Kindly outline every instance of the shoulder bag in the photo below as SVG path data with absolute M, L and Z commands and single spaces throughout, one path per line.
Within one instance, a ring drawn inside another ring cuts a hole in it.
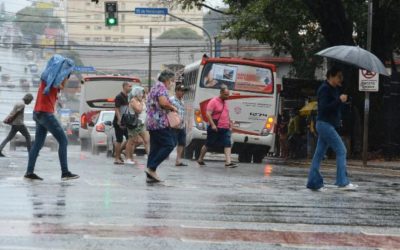
M 173 111 L 171 111 L 167 113 L 168 123 L 169 121 L 169 126 L 172 128 L 178 129 L 180 127 L 181 121 L 181 120 L 178 113 Z
M 137 115 L 136 114 L 132 114 L 129 112 L 129 108 L 127 107 L 125 111 L 122 115 L 121 118 L 121 123 L 120 121 L 121 127 L 125 127 L 129 129 L 133 129 L 137 127 L 139 124 L 139 120 Z
M 217 125 L 218 127 L 218 122 L 221 117 L 224 110 L 225 102 L 223 104 L 222 111 L 221 111 L 219 116 L 218 119 L 213 119 L 213 121 L 216 127 Z

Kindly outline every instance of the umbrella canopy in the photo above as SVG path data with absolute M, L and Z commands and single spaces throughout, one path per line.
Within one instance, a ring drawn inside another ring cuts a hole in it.
M 388 76 L 389 75 L 381 61 L 372 53 L 357 46 L 352 46 L 342 45 L 340 46 L 336 46 L 330 47 L 319 52 L 315 54 L 317 55 L 332 59 L 361 68 L 365 69 L 369 71 L 377 73 Z
M 317 101 L 312 101 L 308 103 L 299 110 L 299 114 L 302 116 L 307 116 L 312 115 L 310 114 L 314 111 L 317 111 L 318 105 L 317 106 Z

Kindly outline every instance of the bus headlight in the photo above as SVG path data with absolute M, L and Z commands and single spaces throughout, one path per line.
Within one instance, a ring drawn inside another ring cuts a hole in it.
M 196 128 L 200 130 L 206 130 L 206 125 L 202 117 L 200 110 L 195 110 L 194 114 L 195 124 Z

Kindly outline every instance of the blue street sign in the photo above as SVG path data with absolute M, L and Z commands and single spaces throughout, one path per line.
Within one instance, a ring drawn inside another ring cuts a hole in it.
M 135 8 L 134 13 L 135 11 L 135 14 L 155 15 L 167 15 L 168 13 L 168 8 Z
M 74 69 L 75 72 L 94 72 L 96 71 L 94 67 L 92 66 L 75 66 Z

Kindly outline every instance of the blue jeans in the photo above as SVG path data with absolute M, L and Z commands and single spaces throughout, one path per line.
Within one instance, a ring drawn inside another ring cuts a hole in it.
M 337 167 L 336 176 L 336 180 L 335 185 L 340 186 L 344 186 L 350 183 L 347 177 L 346 166 L 346 149 L 344 144 L 341 138 L 335 129 L 332 125 L 326 122 L 321 121 L 317 121 L 316 128 L 318 135 L 318 140 L 315 152 L 312 160 L 312 164 L 309 172 L 308 179 L 307 188 L 314 189 L 318 189 L 324 186 L 322 177 L 319 171 L 321 163 L 329 146 L 332 148 L 336 154 L 336 163 Z
M 68 141 L 66 136 L 59 122 L 52 113 L 40 112 L 33 112 L 33 118 L 36 123 L 36 127 L 35 140 L 29 153 L 29 157 L 27 171 L 26 173 L 29 174 L 33 173 L 35 165 L 39 152 L 43 146 L 47 135 L 48 130 L 52 134 L 59 144 L 58 152 L 61 168 L 62 173 L 68 173 L 67 154 L 67 149 Z
M 175 134 L 173 130 L 169 128 L 163 128 L 165 129 L 153 130 L 149 131 L 150 137 L 150 151 L 148 156 L 147 167 L 152 170 L 155 171 L 160 164 L 166 159 L 173 150 L 176 145 L 176 141 Z

